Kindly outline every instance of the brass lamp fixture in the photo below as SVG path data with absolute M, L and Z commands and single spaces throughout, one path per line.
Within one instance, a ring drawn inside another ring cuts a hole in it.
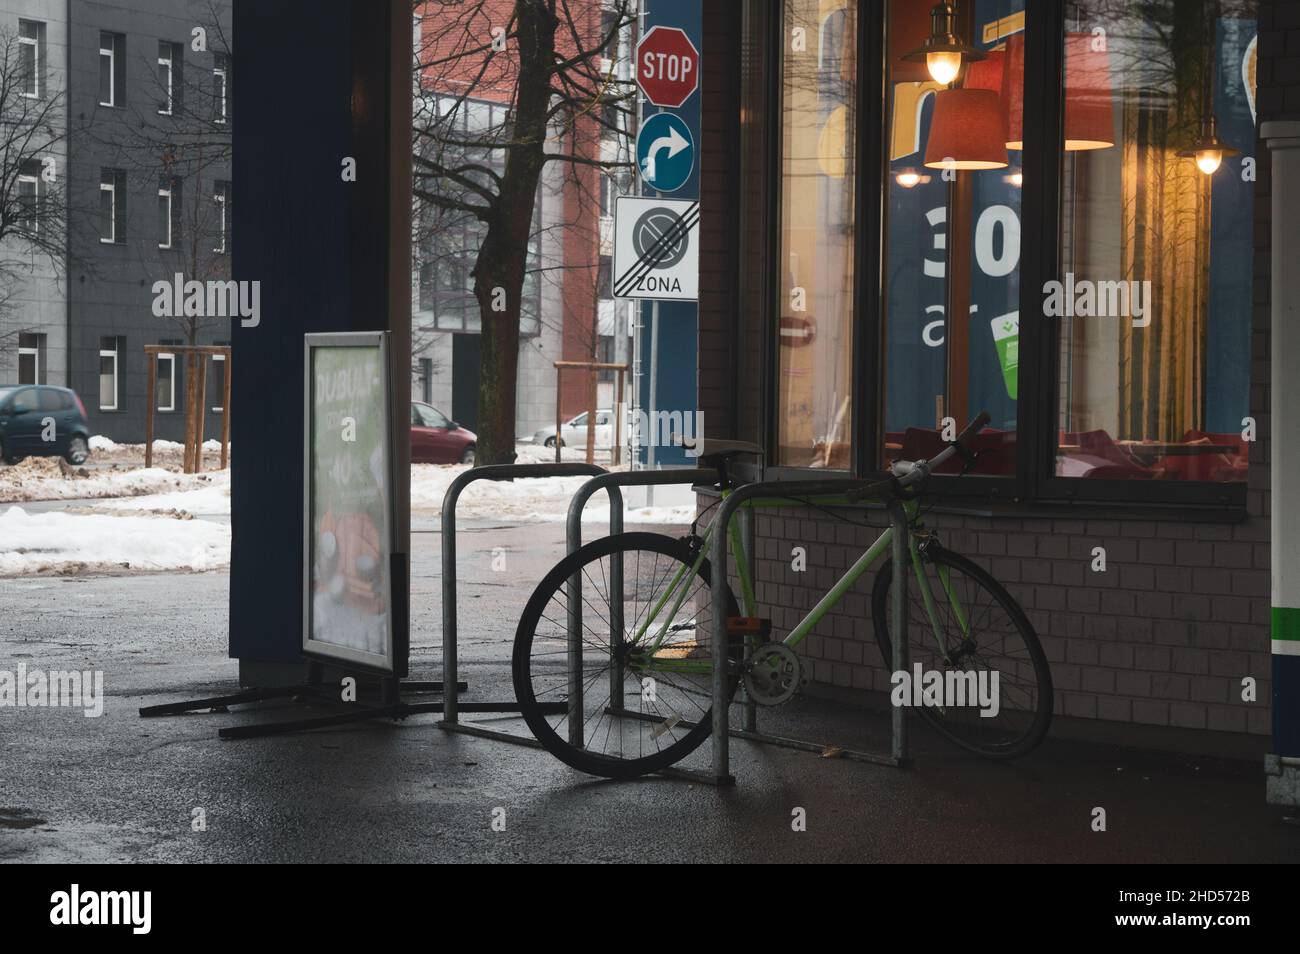
M 1201 172 L 1211 176 L 1220 166 L 1224 157 L 1240 154 L 1238 150 L 1227 145 L 1218 135 L 1216 118 L 1212 114 L 1202 119 L 1200 134 L 1190 147 L 1179 152 L 1180 157 L 1193 158 Z
M 908 61 L 924 61 L 931 78 L 937 83 L 946 87 L 956 81 L 965 63 L 985 59 L 985 54 L 962 40 L 958 35 L 956 13 L 952 3 L 946 0 L 935 5 L 931 11 L 931 32 L 921 46 L 903 55 L 902 59 Z

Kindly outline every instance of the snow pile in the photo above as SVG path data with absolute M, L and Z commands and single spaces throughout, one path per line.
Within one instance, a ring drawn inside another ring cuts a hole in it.
M 75 468 L 65 475 L 55 458 L 29 458 L 20 464 L 0 470 L 0 503 L 35 501 L 121 497 L 189 490 L 203 486 L 217 474 L 184 475 L 160 468 L 118 470 Z
M 95 435 L 89 438 L 88 444 L 91 451 L 110 452 L 116 451 L 123 447 L 123 446 L 104 436 L 100 435 Z
M 194 476 L 198 484 L 191 489 L 181 489 L 171 492 L 155 493 L 106 501 L 97 505 L 97 509 L 128 511 L 170 511 L 195 516 L 228 516 L 231 511 L 231 498 L 230 473 L 229 470 Z
M 462 493 L 457 503 L 457 516 L 499 518 L 515 522 L 557 522 L 566 520 L 570 499 L 589 478 L 585 476 L 565 477 L 523 478 L 510 481 L 481 480 L 470 484 Z M 441 512 L 443 500 L 450 483 L 469 468 L 458 465 L 416 465 L 411 466 L 411 508 L 413 512 Z M 687 524 L 694 518 L 695 510 L 690 506 L 640 508 L 624 512 L 625 523 Z M 596 492 L 584 507 L 583 521 L 598 522 L 607 520 L 609 511 L 608 498 L 604 492 Z
M 143 516 L 108 516 L 51 512 L 30 515 L 17 506 L 0 513 L 0 577 L 45 572 L 82 572 L 97 570 L 161 571 L 166 570 L 213 570 L 230 564 L 230 531 L 227 525 L 205 521 Z

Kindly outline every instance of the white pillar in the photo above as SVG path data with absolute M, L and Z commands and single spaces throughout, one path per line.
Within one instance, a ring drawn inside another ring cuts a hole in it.
M 1295 370 L 1300 361 L 1300 245 L 1300 121 L 1264 122 L 1259 133 L 1271 152 L 1272 186 L 1270 261 L 1271 278 L 1270 405 L 1272 610 L 1271 614 L 1273 742 L 1266 766 L 1268 801 L 1273 804 L 1300 806 L 1300 376 Z

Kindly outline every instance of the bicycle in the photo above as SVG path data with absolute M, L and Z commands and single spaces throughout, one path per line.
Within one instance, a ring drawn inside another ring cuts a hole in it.
M 536 587 L 519 621 L 512 659 L 513 684 L 523 717 L 540 744 L 566 764 L 592 775 L 625 780 L 673 766 L 702 743 L 711 731 L 711 682 L 715 658 L 708 636 L 712 570 L 706 555 L 715 526 L 697 534 L 698 516 L 685 538 L 633 531 L 594 540 L 560 561 Z M 997 673 L 999 707 L 990 718 L 978 706 L 953 704 L 949 698 L 921 707 L 921 715 L 944 736 L 966 749 L 994 759 L 1024 756 L 1041 742 L 1051 721 L 1053 690 L 1049 666 L 1029 619 L 1007 591 L 982 567 L 944 547 L 922 522 L 922 488 L 929 475 L 958 453 L 965 459 L 964 475 L 975 459 L 964 444 L 989 420 L 985 412 L 931 461 L 893 461 L 887 480 L 853 485 L 846 502 L 901 500 L 909 529 L 908 638 L 909 657 L 927 673 Z M 805 680 L 796 647 L 891 546 L 892 527 L 885 530 L 782 641 L 764 643 L 746 654 L 746 638 L 753 642 L 754 592 L 750 565 L 735 523 L 727 528 L 729 550 L 741 588 L 745 616 L 727 585 L 726 697 L 730 699 L 741 681 L 756 704 L 778 705 L 792 698 Z M 871 602 L 875 635 L 887 667 L 893 660 L 888 608 L 894 567 L 887 559 L 876 573 Z M 700 465 L 719 471 L 718 489 L 724 497 L 734 488 L 725 464 L 739 454 L 762 453 L 756 445 L 725 442 L 701 449 Z M 792 498 L 750 501 L 747 506 L 788 505 Z

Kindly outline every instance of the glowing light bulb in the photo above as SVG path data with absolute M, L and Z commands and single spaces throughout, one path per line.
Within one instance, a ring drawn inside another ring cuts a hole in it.
M 1204 174 L 1209 175 L 1213 174 L 1221 165 L 1223 154 L 1222 150 L 1218 149 L 1202 149 L 1195 152 L 1195 161 L 1197 166 Z
M 915 187 L 920 182 L 921 176 L 915 171 L 909 170 L 898 173 L 896 177 L 896 182 L 901 186 L 908 189 Z
M 943 51 L 941 52 L 931 52 L 926 55 L 926 62 L 927 68 L 933 80 L 946 87 L 955 80 L 961 68 L 962 62 L 962 53 L 953 51 Z

